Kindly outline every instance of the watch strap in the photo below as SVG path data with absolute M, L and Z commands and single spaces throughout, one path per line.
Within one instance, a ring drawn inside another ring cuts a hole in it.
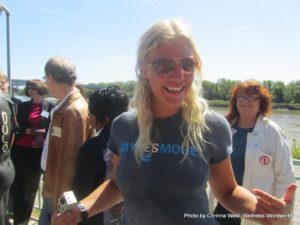
M 86 207 L 79 202 L 78 204 L 77 202 L 77 207 L 79 208 L 81 217 L 81 222 L 86 222 L 88 219 L 88 213 Z

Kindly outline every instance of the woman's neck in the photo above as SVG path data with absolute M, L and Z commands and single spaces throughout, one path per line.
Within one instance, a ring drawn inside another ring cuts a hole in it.
M 152 103 L 151 106 L 151 111 L 154 118 L 165 118 L 173 115 L 177 113 L 180 109 L 179 107 L 173 107 L 163 106 L 159 105 L 158 107 L 155 103 Z
M 246 117 L 240 117 L 237 122 L 238 126 L 241 128 L 253 128 L 255 125 L 257 118 L 258 117 L 250 117 L 252 118 Z
M 32 97 L 33 104 L 34 103 L 42 103 L 43 98 L 40 96 L 35 96 L 37 97 Z

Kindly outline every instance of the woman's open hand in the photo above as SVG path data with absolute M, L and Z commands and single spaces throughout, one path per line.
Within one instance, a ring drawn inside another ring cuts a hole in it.
M 295 191 L 298 185 L 294 184 L 290 184 L 288 187 L 286 192 L 284 196 L 280 199 L 277 198 L 263 191 L 256 189 L 253 190 L 254 195 L 256 195 L 257 199 L 257 205 L 255 214 L 258 215 L 264 215 L 261 221 L 264 224 L 281 225 L 285 224 L 286 225 L 290 224 L 292 217 L 293 204 L 294 200 Z

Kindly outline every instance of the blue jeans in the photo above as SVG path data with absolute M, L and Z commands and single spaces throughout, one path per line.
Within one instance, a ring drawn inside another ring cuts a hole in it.
M 51 223 L 52 209 L 53 205 L 53 201 L 49 198 L 47 198 L 43 197 L 43 204 L 39 219 L 38 224 L 39 225 L 50 225 Z

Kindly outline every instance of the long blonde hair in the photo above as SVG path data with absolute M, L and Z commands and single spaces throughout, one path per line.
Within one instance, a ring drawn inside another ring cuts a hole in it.
M 184 122 L 183 122 L 181 131 L 184 139 L 182 145 L 184 155 L 183 160 L 185 160 L 188 156 L 190 146 L 194 146 L 200 155 L 202 155 L 202 150 L 201 143 L 203 139 L 203 131 L 205 127 L 204 118 L 204 112 L 207 107 L 205 100 L 200 98 L 202 89 L 201 84 L 201 71 L 202 63 L 191 33 L 190 27 L 178 19 L 159 21 L 151 26 L 145 34 L 141 37 L 137 53 L 137 63 L 136 67 L 137 83 L 135 94 L 131 104 L 137 109 L 137 118 L 139 129 L 139 135 L 135 144 L 135 158 L 139 163 L 147 147 L 152 144 L 151 134 L 153 119 L 150 107 L 151 103 L 151 90 L 147 80 L 144 79 L 141 74 L 142 69 L 141 68 L 142 64 L 149 53 L 163 43 L 169 43 L 179 38 L 184 40 L 193 50 L 193 56 L 198 62 L 195 69 L 195 78 L 185 100 L 182 104 L 183 116 Z M 183 130 L 186 130 L 184 135 Z

